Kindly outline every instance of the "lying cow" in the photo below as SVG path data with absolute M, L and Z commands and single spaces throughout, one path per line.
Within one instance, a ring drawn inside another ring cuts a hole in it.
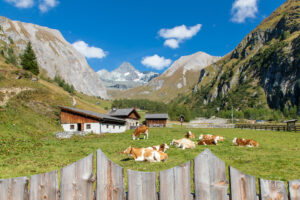
M 147 137 L 148 140 L 148 135 L 149 131 L 147 126 L 143 125 L 144 126 L 137 127 L 134 132 L 132 136 L 133 140 L 138 139 L 138 140 L 140 139 L 140 135 L 144 135 L 144 139 Z
M 199 137 L 199 140 L 204 140 L 202 139 L 206 140 L 215 139 L 218 141 L 224 141 L 224 137 L 216 135 L 206 134 L 203 135 L 202 133 Z
M 148 147 L 146 148 L 149 149 L 162 152 L 166 152 L 169 148 L 170 147 L 166 144 L 162 144 L 160 145 Z
M 174 145 L 179 148 L 186 149 L 192 149 L 196 147 L 194 142 L 189 139 L 185 138 L 184 138 L 177 140 L 173 139 L 171 143 L 171 145 Z
M 234 138 L 233 141 L 232 141 L 234 145 L 241 146 L 254 147 L 258 147 L 259 145 L 260 144 L 256 141 L 251 139 L 238 138 Z
M 189 131 L 185 134 L 185 138 L 195 139 L 195 135 L 190 131 Z
M 198 145 L 217 145 L 218 141 L 216 138 L 214 139 L 203 139 L 198 142 Z
M 142 161 L 155 162 L 166 161 L 168 157 L 168 155 L 167 154 L 162 152 L 149 149 L 145 148 L 135 148 L 130 146 L 123 152 L 126 154 L 131 155 L 134 159 L 136 161 Z

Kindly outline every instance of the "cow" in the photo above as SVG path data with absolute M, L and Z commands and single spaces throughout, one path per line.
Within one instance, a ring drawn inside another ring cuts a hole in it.
M 218 141 L 224 141 L 224 137 L 216 135 L 206 134 L 203 135 L 202 133 L 199 137 L 199 139 L 200 141 L 204 139 L 205 140 L 216 139 Z
M 148 147 L 146 148 L 149 149 L 154 150 L 162 152 L 166 152 L 169 148 L 170 147 L 166 144 L 162 144 L 160 145 Z
M 142 161 L 155 162 L 159 162 L 163 161 L 163 162 L 167 160 L 168 156 L 166 153 L 159 151 L 157 151 L 145 148 L 135 148 L 131 146 L 129 146 L 123 153 L 130 155 L 134 158 L 135 161 Z
M 259 145 L 260 144 L 256 141 L 251 139 L 238 138 L 234 138 L 232 142 L 234 145 L 239 146 L 255 147 L 258 147 Z
M 190 131 L 188 131 L 185 135 L 184 137 L 186 138 L 195 139 L 195 135 Z
M 132 136 L 133 140 L 138 139 L 138 140 L 140 139 L 140 135 L 144 135 L 144 139 L 147 137 L 148 140 L 148 136 L 149 130 L 147 126 L 143 125 L 144 126 L 137 127 L 134 132 Z
M 175 145 L 176 147 L 184 149 L 192 149 L 196 147 L 194 142 L 189 139 L 185 138 L 182 138 L 178 140 L 173 139 L 171 143 L 171 145 Z
M 203 139 L 198 142 L 198 145 L 217 145 L 218 141 L 216 138 L 214 139 Z

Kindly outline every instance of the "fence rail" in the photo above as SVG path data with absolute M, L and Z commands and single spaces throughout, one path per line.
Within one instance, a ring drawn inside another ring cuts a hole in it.
M 236 123 L 235 128 L 248 129 L 260 129 L 265 130 L 282 131 L 300 131 L 300 125 L 292 126 L 294 127 L 289 127 L 286 125 L 282 125 L 276 124 L 278 125 L 264 124 L 237 124 Z
M 60 184 L 58 180 L 58 171 L 49 172 L 44 174 L 34 175 L 29 178 L 23 177 L 0 180 L 0 200 L 95 200 L 93 199 L 102 200 L 170 200 L 238 200 L 300 200 L 300 180 L 289 181 L 286 189 L 286 184 L 282 181 L 276 181 L 259 179 L 259 191 L 256 190 L 256 178 L 241 172 L 233 167 L 229 167 L 229 183 L 227 180 L 225 163 L 213 154 L 210 150 L 206 149 L 195 158 L 193 162 L 188 162 L 170 169 L 159 172 L 159 192 L 157 192 L 157 172 L 142 172 L 131 170 L 127 170 L 128 184 L 128 192 L 125 191 L 125 178 L 124 169 L 111 161 L 105 155 L 101 150 L 97 150 L 97 161 L 96 170 L 97 176 L 94 175 L 93 162 L 93 154 L 61 169 L 60 176 Z M 194 182 L 194 189 L 195 193 L 191 195 L 191 181 Z M 97 182 L 95 192 L 93 187 L 95 181 Z M 191 180 L 191 167 L 193 175 L 194 179 Z M 230 186 L 230 194 L 226 194 Z

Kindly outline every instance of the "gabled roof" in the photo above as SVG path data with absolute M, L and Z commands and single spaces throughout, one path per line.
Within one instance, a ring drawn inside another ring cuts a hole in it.
M 119 118 L 114 117 L 104 114 L 102 114 L 90 111 L 78 109 L 77 108 L 73 108 L 64 106 L 59 106 L 61 110 L 69 111 L 75 113 L 76 113 L 87 116 L 102 120 L 111 121 L 124 122 L 126 121 Z
M 145 115 L 145 119 L 168 119 L 168 114 L 164 113 L 159 113 L 161 114 L 147 114 Z
M 133 108 L 125 108 L 123 109 L 113 109 L 106 113 L 108 115 L 116 117 L 125 117 L 129 116 L 132 112 L 135 112 L 139 119 L 140 117 L 140 116 L 137 111 Z

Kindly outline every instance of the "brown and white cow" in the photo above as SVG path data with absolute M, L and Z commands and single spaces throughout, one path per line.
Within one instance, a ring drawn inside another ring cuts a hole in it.
M 194 142 L 189 139 L 185 138 L 182 138 L 178 140 L 173 139 L 171 143 L 171 145 L 175 145 L 176 147 L 184 149 L 192 149 L 196 147 Z
M 187 138 L 191 139 L 195 139 L 195 135 L 190 131 L 188 131 L 185 135 L 184 137 Z
M 251 139 L 238 138 L 234 138 L 233 141 L 232 141 L 234 145 L 241 146 L 254 147 L 258 147 L 259 145 L 260 144 L 256 141 Z
M 142 161 L 155 162 L 159 162 L 163 161 L 163 162 L 167 160 L 168 156 L 167 154 L 162 152 L 149 149 L 145 148 L 135 148 L 131 146 L 130 146 L 123 152 L 126 154 L 131 155 L 134 159 L 136 161 Z
M 169 148 L 170 147 L 166 144 L 162 144 L 160 145 L 148 147 L 146 148 L 149 149 L 154 150 L 162 152 L 166 152 Z
M 199 137 L 199 140 L 205 140 L 216 139 L 218 141 L 224 141 L 224 137 L 218 135 L 204 134 L 205 135 L 201 134 Z
M 216 138 L 214 139 L 203 139 L 198 142 L 198 145 L 217 145 L 218 141 Z
M 147 126 L 143 125 L 144 126 L 137 127 L 134 132 L 132 136 L 133 140 L 138 139 L 138 140 L 140 139 L 140 135 L 144 135 L 144 140 L 147 136 L 147 140 L 148 138 L 149 130 Z

